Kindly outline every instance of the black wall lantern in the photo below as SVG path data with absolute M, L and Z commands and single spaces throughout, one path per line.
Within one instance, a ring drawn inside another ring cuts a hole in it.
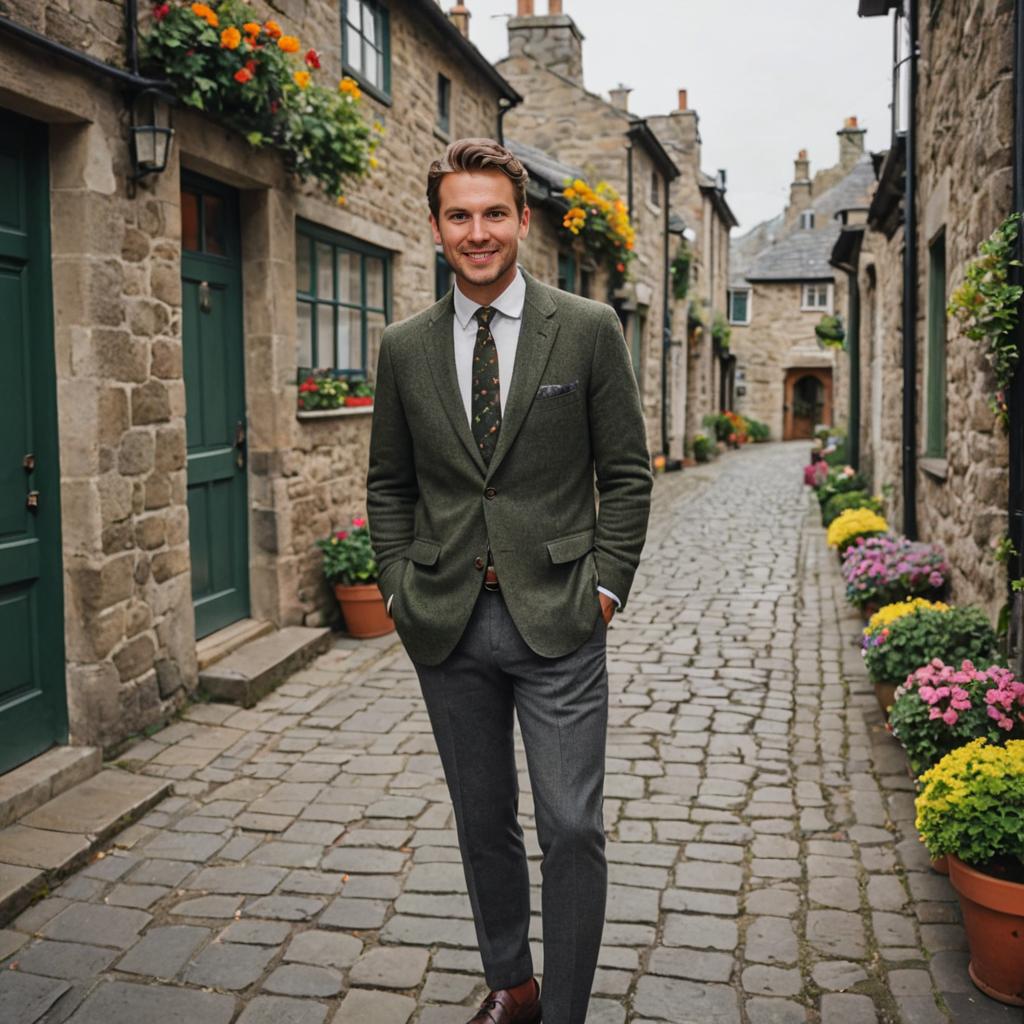
M 163 172 L 166 168 L 174 131 L 172 124 L 171 103 L 167 96 L 156 89 L 149 88 L 141 91 L 132 99 L 130 110 L 131 156 L 132 168 L 131 181 L 136 182 L 147 175 Z

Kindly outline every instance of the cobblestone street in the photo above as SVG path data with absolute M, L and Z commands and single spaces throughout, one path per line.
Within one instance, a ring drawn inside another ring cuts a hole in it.
M 969 982 L 956 902 L 946 879 L 932 872 L 913 830 L 913 791 L 900 749 L 886 733 L 855 645 L 860 622 L 843 601 L 838 569 L 800 479 L 806 445 L 751 446 L 708 466 L 658 478 L 647 549 L 628 608 L 608 634 L 612 701 L 605 801 L 611 886 L 604 945 L 589 1020 L 594 1024 L 752 1024 L 1021 1021 L 1021 1012 L 985 999 Z M 0 933 L 0 1022 L 93 1024 L 464 1024 L 485 992 L 446 789 L 412 667 L 394 636 L 367 643 L 345 640 L 250 711 L 223 704 L 195 704 L 177 723 L 126 751 L 119 764 L 177 780 L 176 794 L 118 837 L 112 847 Z M 539 911 L 539 861 L 525 769 L 522 801 Z M 541 966 L 539 912 L 534 919 L 535 961 Z

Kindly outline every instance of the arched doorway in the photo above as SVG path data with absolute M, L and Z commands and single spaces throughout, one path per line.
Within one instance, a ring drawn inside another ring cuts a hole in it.
M 784 409 L 785 414 L 783 440 L 812 438 L 816 424 L 831 424 L 832 412 L 832 371 L 827 368 L 796 368 L 786 371 Z

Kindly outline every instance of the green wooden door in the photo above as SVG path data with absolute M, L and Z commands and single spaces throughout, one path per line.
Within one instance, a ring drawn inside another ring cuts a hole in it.
M 184 372 L 186 395 L 187 464 L 192 584 L 197 639 L 249 615 L 247 501 L 245 445 L 246 430 L 238 198 L 234 190 L 195 175 L 182 176 L 182 244 Z
M 44 126 L 0 112 L 0 339 L 0 535 L 0 649 L 4 666 L 0 670 L 0 773 L 67 739 L 59 491 L 58 447 L 50 265 L 47 133 Z

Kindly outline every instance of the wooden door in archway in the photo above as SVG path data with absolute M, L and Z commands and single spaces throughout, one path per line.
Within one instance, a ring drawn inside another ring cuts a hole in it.
M 828 368 L 794 368 L 787 370 L 784 385 L 784 440 L 808 439 L 813 436 L 815 427 L 820 424 L 832 425 L 832 371 Z

